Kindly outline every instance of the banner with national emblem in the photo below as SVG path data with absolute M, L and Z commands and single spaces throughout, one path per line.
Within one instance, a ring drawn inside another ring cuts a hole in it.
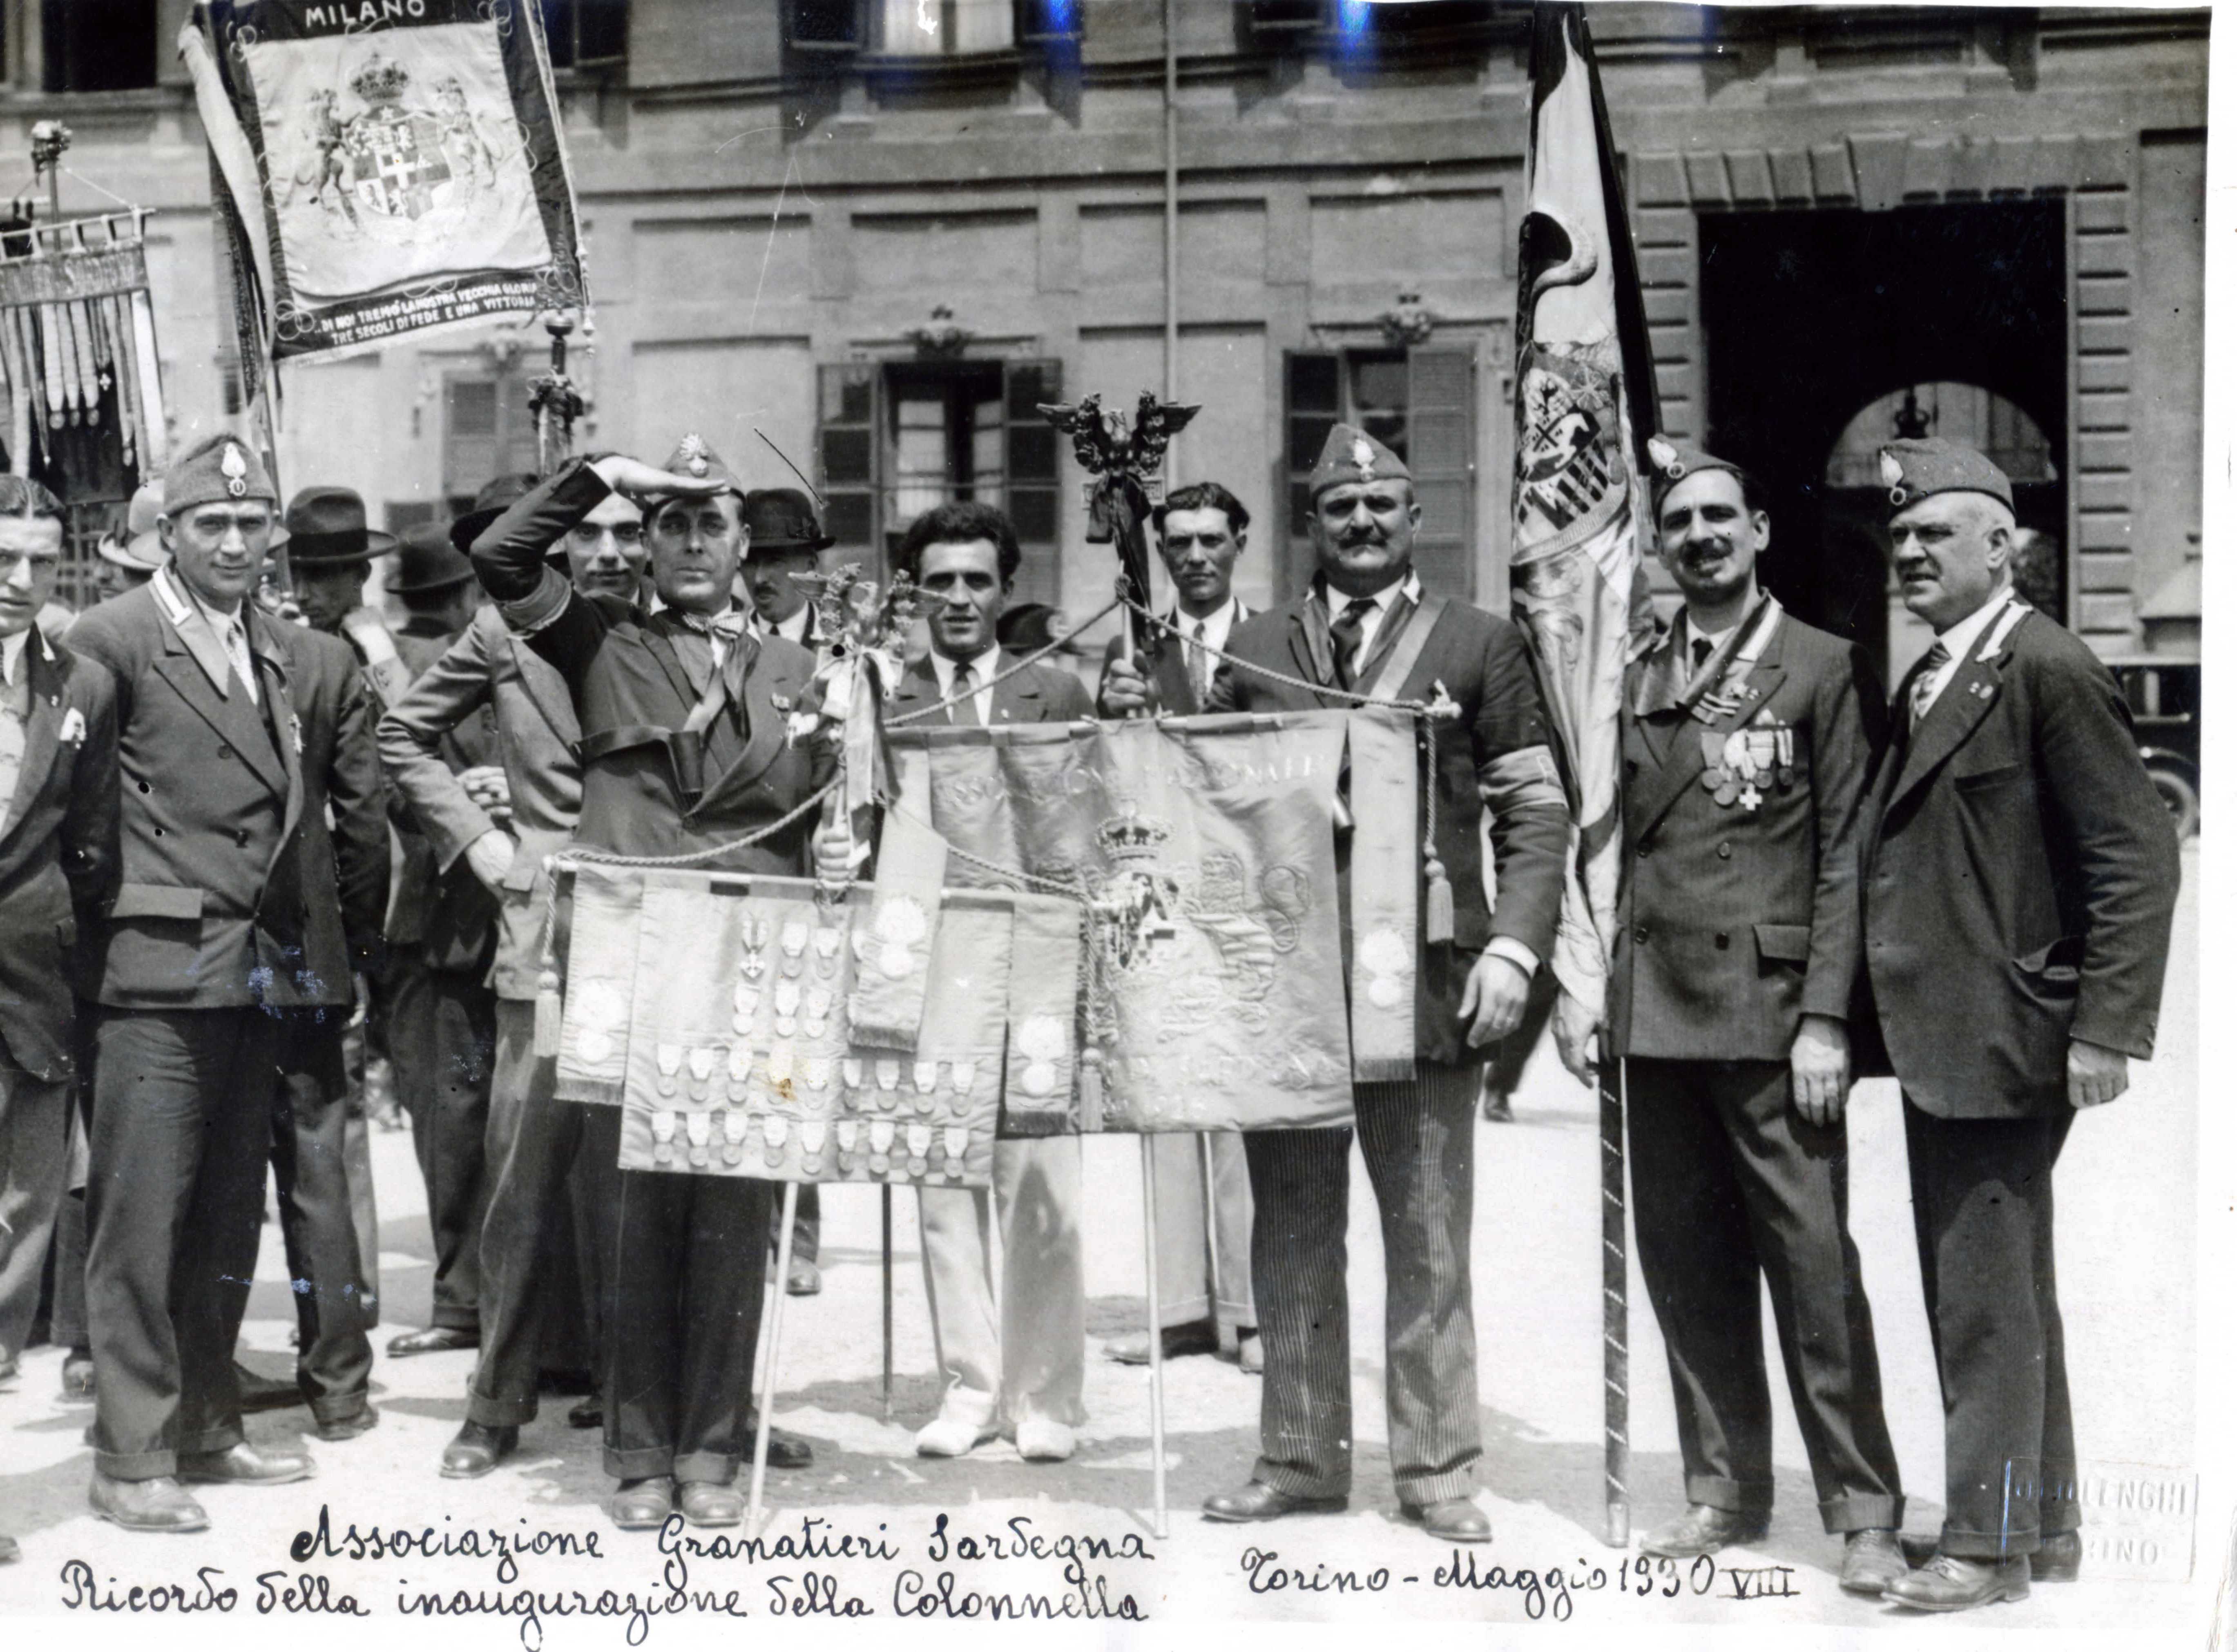
M 587 303 L 579 234 L 538 9 L 531 0 L 412 0 L 408 6 L 359 0 L 201 0 L 179 40 L 234 224 L 246 241 L 273 360 L 345 355 L 430 329 Z
M 1336 792 L 1356 721 L 1396 721 L 1399 714 L 1373 707 L 1356 711 L 1142 720 L 1125 722 L 914 728 L 893 732 L 904 819 L 928 807 L 927 825 L 946 844 L 947 884 L 1008 887 L 1021 872 L 1039 889 L 1079 891 L 1089 936 L 1082 982 L 1080 1129 L 1139 1132 L 1312 1127 L 1349 1122 L 1359 1017 L 1413 1016 L 1412 936 L 1390 936 L 1360 954 L 1374 990 L 1348 1005 L 1336 839 Z M 1353 848 L 1351 867 L 1389 864 L 1408 884 L 1419 873 L 1410 810 L 1395 855 Z M 1354 789 L 1389 780 L 1410 784 L 1415 746 L 1406 728 L 1396 774 L 1354 773 Z

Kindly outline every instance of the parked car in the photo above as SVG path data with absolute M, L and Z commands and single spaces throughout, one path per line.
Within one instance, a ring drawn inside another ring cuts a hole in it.
M 2141 756 L 2175 823 L 2179 836 L 2188 838 L 2198 830 L 2200 817 L 2200 756 L 2201 664 L 2194 659 L 2155 655 L 2113 658 L 2105 661 L 2119 681 L 2130 708 Z

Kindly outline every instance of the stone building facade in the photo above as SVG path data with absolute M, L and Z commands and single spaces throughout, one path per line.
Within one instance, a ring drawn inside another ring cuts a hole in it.
M 1361 419 L 1400 445 L 1422 482 L 1425 567 L 1444 589 L 1502 606 L 1517 220 L 1528 96 L 1528 7 L 1480 0 L 541 0 L 553 31 L 597 309 L 574 362 L 594 407 L 580 441 L 658 456 L 693 429 L 756 481 L 785 481 L 781 449 L 828 494 L 842 556 L 872 561 L 915 509 L 963 491 L 1006 502 L 1030 547 L 1023 594 L 1086 615 L 1108 600 L 1111 552 L 1087 542 L 1075 470 L 1033 403 L 1158 390 L 1204 408 L 1174 450 L 1174 478 L 1224 480 L 1254 513 L 1241 584 L 1257 601 L 1296 589 L 1306 566 L 1296 488 L 1330 419 Z M 1665 427 L 1759 468 L 1777 502 L 1769 579 L 1794 609 L 1864 640 L 1897 669 L 1917 646 L 1891 601 L 1864 453 L 1900 426 L 1990 444 L 2020 479 L 2033 590 L 2108 654 L 2146 646 L 2145 616 L 2196 588 L 2201 502 L 2207 15 L 2110 10 L 1743 10 L 1606 3 L 1589 11 L 1637 232 Z M 183 0 L 0 0 L 10 92 L 0 99 L 0 145 L 25 154 L 32 120 L 59 115 L 76 131 L 64 205 L 103 205 L 96 186 L 156 208 L 150 254 L 171 405 L 181 434 L 227 420 L 238 396 L 220 344 L 201 139 L 172 49 Z M 448 336 L 286 373 L 282 480 L 354 485 L 394 524 L 447 509 L 495 471 L 533 459 L 524 397 L 545 343 L 534 325 Z

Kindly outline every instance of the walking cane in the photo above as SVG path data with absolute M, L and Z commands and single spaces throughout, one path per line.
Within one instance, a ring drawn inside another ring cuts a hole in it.
M 882 1420 L 890 1424 L 893 1417 L 894 1357 L 893 1221 L 893 1189 L 889 1183 L 881 1187 L 882 1315 L 882 1362 L 881 1391 Z
M 748 1516 L 744 1530 L 747 1537 L 757 1536 L 762 1528 L 764 1486 L 771 1418 L 776 1391 L 783 1312 L 787 1296 L 785 1287 L 791 1259 L 793 1227 L 798 1201 L 799 1182 L 789 1181 L 784 1185 L 775 1287 L 771 1293 L 767 1338 L 767 1354 L 758 1404 Z

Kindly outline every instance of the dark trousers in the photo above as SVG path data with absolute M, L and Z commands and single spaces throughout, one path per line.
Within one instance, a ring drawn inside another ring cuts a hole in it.
M 1380 1211 L 1387 1271 L 1386 1388 L 1390 1457 L 1400 1503 L 1411 1508 L 1470 1494 L 1481 1442 L 1469 1259 L 1478 1067 L 1421 1064 L 1414 1082 L 1356 1086 L 1356 1131 Z M 1251 1241 L 1252 1280 L 1265 1359 L 1260 1457 L 1253 1478 L 1296 1496 L 1348 1495 L 1352 1439 L 1346 1239 L 1351 1129 L 1254 1131 L 1244 1135 L 1255 1209 Z
M 52 1244 L 53 1272 L 49 1341 L 67 1350 L 89 1349 L 85 1283 L 88 1232 L 85 1197 L 75 1191 L 63 1198 L 55 1221 Z
M 604 1458 L 607 1472 L 622 1480 L 670 1474 L 683 1481 L 728 1482 L 751 1446 L 748 1427 L 769 1241 L 771 1183 L 761 1180 L 646 1171 L 620 1171 L 613 1266 L 605 1289 Z M 584 1151 L 618 1162 L 620 1109 L 597 1106 L 586 1124 Z
M 803 1183 L 799 1189 L 793 1227 L 791 1260 L 813 1264 L 817 1260 L 820 1234 L 820 1201 L 817 1183 Z M 771 1241 L 773 1255 L 781 1237 L 782 1200 L 772 1198 Z
M 489 1201 L 485 1144 L 489 1131 L 496 998 L 478 976 L 432 970 L 415 961 L 392 970 L 389 978 L 389 1042 L 398 1099 L 412 1120 L 414 1150 L 426 1188 L 436 1260 L 432 1322 L 436 1326 L 473 1330 L 480 1319 L 479 1240 Z
M 2031 1554 L 2045 1537 L 2079 1530 L 2075 1449 L 2054 1261 L 2052 1173 L 2073 1121 L 2073 1111 L 2016 1120 L 1946 1120 L 1925 1114 L 1905 1100 L 1904 1117 L 1924 1287 L 1944 1404 L 1946 1484 L 1943 1552 L 1981 1561 Z
M 468 1419 L 488 1427 L 518 1425 L 537 1416 L 542 1349 L 549 1343 L 548 1318 L 590 1314 L 586 1304 L 561 1296 L 549 1264 L 563 1230 L 573 1230 L 577 1208 L 589 1218 L 590 1241 L 577 1252 L 581 1287 L 593 1290 L 612 1240 L 611 1216 L 618 1203 L 618 1135 L 604 1155 L 581 1151 L 592 1112 L 610 1114 L 617 1126 L 619 1109 L 554 1100 L 555 1062 L 533 1056 L 533 1004 L 500 1000 L 495 1005 L 495 1038 L 488 1153 L 491 1191 L 481 1234 L 480 1354 L 469 1393 Z M 585 1197 L 572 1196 L 578 1175 Z
M 68 1181 L 69 1082 L 49 1082 L 20 1069 L 0 1044 L 0 1366 L 11 1363 L 23 1350 L 38 1306 L 49 1240 Z
M 1793 1108 L 1786 1063 L 1629 1060 L 1625 1068 L 1639 1260 L 1667 1349 L 1689 1502 L 1737 1512 L 1768 1512 L 1772 1503 L 1772 1412 L 1763 1350 L 1759 1279 L 1767 1282 L 1790 1392 L 1806 1445 L 1825 1528 L 1831 1532 L 1899 1526 L 1903 1510 L 1898 1471 L 1883 1410 L 1875 1339 L 1858 1254 L 1847 1229 L 1846 1125 L 1813 1126 Z
M 372 1276 L 353 1212 L 349 1143 L 350 1105 L 343 1048 L 347 1009 L 287 1010 L 280 1016 L 270 1151 L 278 1196 L 280 1230 L 298 1316 L 297 1380 L 315 1418 L 327 1422 L 353 1415 L 366 1403 L 373 1359 L 369 1332 L 377 1320 L 367 1283 Z M 237 1335 L 245 1293 L 234 1311 L 234 1330 Z
M 89 1187 L 88 1306 L 98 1383 L 93 1435 L 100 1471 L 135 1481 L 173 1475 L 178 1453 L 225 1451 L 243 1439 L 232 1349 L 255 1266 L 267 1158 L 273 1131 L 273 1088 L 280 1023 L 257 1008 L 176 1010 L 105 1010 L 99 1028 Z

